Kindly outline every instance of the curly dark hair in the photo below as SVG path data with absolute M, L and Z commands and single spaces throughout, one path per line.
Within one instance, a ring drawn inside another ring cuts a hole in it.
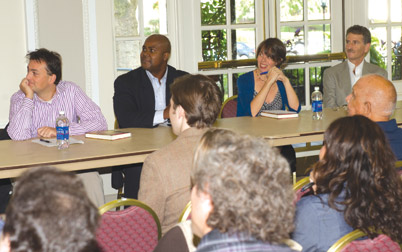
M 11 200 L 6 210 L 6 218 L 3 231 L 5 235 L 9 236 L 11 251 L 42 251 L 46 252 L 57 251 L 81 252 L 86 251 L 100 251 L 96 240 L 95 233 L 100 216 L 98 210 L 88 197 L 81 179 L 72 173 L 64 172 L 55 168 L 49 167 L 32 168 L 23 174 L 17 181 Z
M 338 119 L 331 124 L 324 134 L 324 144 L 326 151 L 323 157 L 313 168 L 313 172 L 318 193 L 329 193 L 329 204 L 331 208 L 344 212 L 345 221 L 352 227 L 364 231 L 371 238 L 382 232 L 398 242 L 402 241 L 402 181 L 395 168 L 395 157 L 382 130 L 376 123 L 361 115 L 351 116 Z M 344 200 L 339 202 L 335 199 L 342 193 L 346 194 Z
M 283 239 L 289 238 L 289 234 L 294 228 L 293 222 L 295 210 L 293 202 L 294 198 L 291 182 L 288 162 L 280 155 L 276 149 L 271 148 L 265 140 L 247 136 L 242 136 L 231 131 L 220 129 L 210 129 L 202 137 L 196 151 L 191 177 L 193 183 L 200 191 L 208 193 L 211 197 L 214 209 L 208 214 L 207 225 L 213 229 L 217 229 L 221 232 L 243 232 L 263 241 L 267 241 L 271 243 L 281 243 Z

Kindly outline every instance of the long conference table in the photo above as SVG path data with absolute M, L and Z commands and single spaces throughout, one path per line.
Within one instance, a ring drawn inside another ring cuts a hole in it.
M 132 132 L 132 137 L 113 141 L 90 139 L 82 135 L 72 137 L 84 141 L 84 144 L 74 144 L 65 150 L 59 150 L 55 147 L 47 147 L 34 143 L 30 140 L 22 141 L 14 141 L 10 140 L 0 141 L 0 178 L 9 178 L 16 177 L 25 170 L 37 166 L 54 166 L 64 170 L 74 171 L 143 162 L 149 154 L 165 146 L 176 138 L 169 127 L 160 126 L 152 129 L 134 128 L 123 130 Z M 336 119 L 347 115 L 347 111 L 342 108 L 335 110 L 327 107 L 323 112 L 323 120 L 312 120 L 312 111 L 301 111 L 298 118 L 284 119 L 277 119 L 262 117 L 242 117 L 219 119 L 215 122 L 214 127 L 229 129 L 239 133 L 265 138 L 273 146 L 279 146 L 289 144 L 303 143 L 323 140 L 323 133 L 330 123 Z M 402 124 L 402 102 L 399 102 L 394 116 L 400 127 Z

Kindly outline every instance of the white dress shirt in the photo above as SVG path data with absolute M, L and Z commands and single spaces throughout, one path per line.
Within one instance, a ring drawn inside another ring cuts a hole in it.
M 347 62 L 348 62 L 350 76 L 351 82 L 351 87 L 355 86 L 354 85 L 359 79 L 362 75 L 363 66 L 364 60 L 357 66 L 356 66 L 348 60 Z
M 163 113 L 165 108 L 166 108 L 166 82 L 167 78 L 168 68 L 167 68 L 165 73 L 161 80 L 159 82 L 158 78 L 154 77 L 150 72 L 146 70 L 146 73 L 152 84 L 155 96 L 155 113 L 153 121 L 154 126 L 165 122 L 166 121 L 163 117 Z

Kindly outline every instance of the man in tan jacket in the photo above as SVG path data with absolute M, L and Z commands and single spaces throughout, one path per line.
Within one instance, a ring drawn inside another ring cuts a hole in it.
M 170 111 L 169 112 L 173 133 L 178 136 L 173 142 L 161 149 L 153 153 L 146 158 L 142 171 L 140 181 L 139 200 L 150 206 L 156 213 L 161 223 L 163 235 L 176 224 L 183 209 L 190 200 L 190 171 L 195 147 L 205 130 L 214 123 L 219 113 L 222 101 L 220 90 L 213 80 L 203 75 L 186 75 L 175 80 L 171 87 Z

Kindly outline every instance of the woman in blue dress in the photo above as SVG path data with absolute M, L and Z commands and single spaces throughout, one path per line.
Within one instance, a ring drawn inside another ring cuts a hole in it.
M 326 251 L 340 238 L 355 229 L 359 229 L 368 234 L 371 239 L 381 232 L 397 242 L 402 242 L 402 181 L 395 168 L 395 158 L 382 130 L 376 123 L 363 116 L 355 116 L 341 118 L 333 122 L 326 131 L 324 135 L 324 144 L 320 151 L 319 160 L 313 167 L 310 178 L 315 183 L 313 187 L 315 194 L 301 198 L 296 207 L 295 229 L 292 238 L 302 245 L 304 251 Z

